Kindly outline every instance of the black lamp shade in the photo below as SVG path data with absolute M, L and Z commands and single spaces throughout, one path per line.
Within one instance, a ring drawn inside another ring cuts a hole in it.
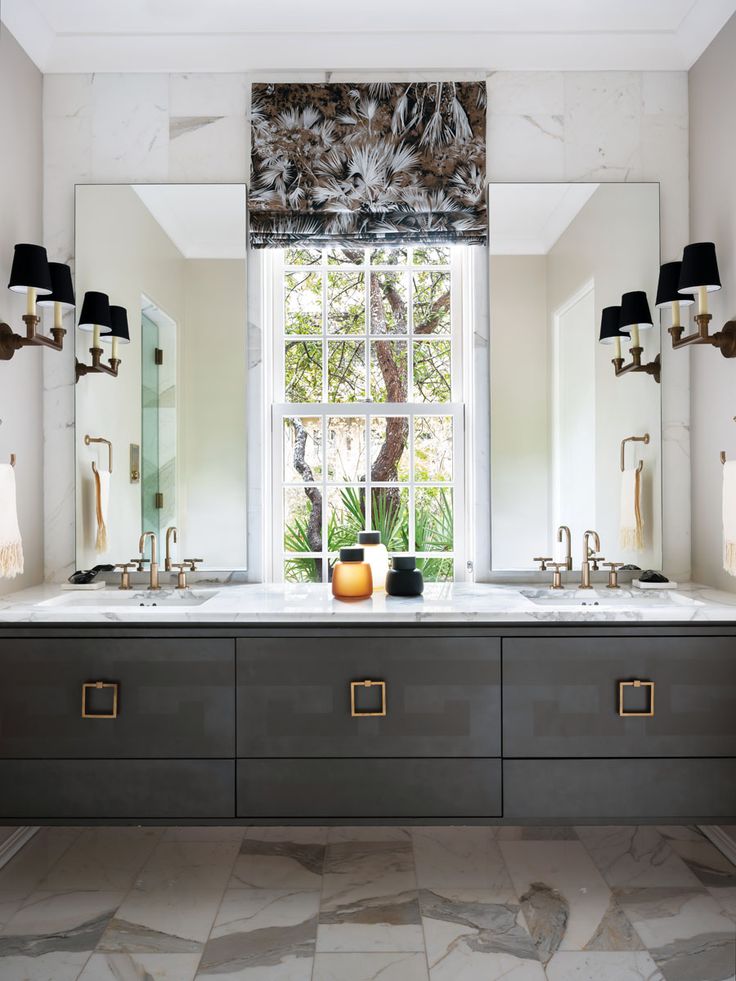
M 38 306 L 52 306 L 56 303 L 60 303 L 64 307 L 72 309 L 75 305 L 75 300 L 70 267 L 64 263 L 50 262 L 49 267 L 52 285 L 52 293 L 44 296 L 38 300 Z
M 109 299 L 107 294 L 94 291 L 90 291 L 85 293 L 78 325 L 81 331 L 92 332 L 95 326 L 109 329 L 111 325 Z
M 111 305 L 109 309 L 111 322 L 111 330 L 100 337 L 104 341 L 110 341 L 114 338 L 118 339 L 119 343 L 130 344 L 130 340 L 127 316 L 127 310 L 121 306 Z
M 653 328 L 653 321 L 645 291 L 630 291 L 621 296 L 621 311 L 619 325 L 622 330 L 636 325 L 641 329 Z
M 610 345 L 614 343 L 616 338 L 629 339 L 629 334 L 620 329 L 619 325 L 621 308 L 618 306 L 609 306 L 602 309 L 600 334 L 599 339 L 599 343 Z
M 716 255 L 715 244 L 710 242 L 688 244 L 684 249 L 679 282 L 679 292 L 691 292 L 703 286 L 708 292 L 716 291 L 721 288 L 721 284 Z
M 39 294 L 50 294 L 52 290 L 52 283 L 46 249 L 41 246 L 30 244 L 16 244 L 8 288 L 14 292 L 25 293 L 30 289 L 36 289 Z
M 689 294 L 680 294 L 679 289 L 679 283 L 682 263 L 678 261 L 663 263 L 660 269 L 655 306 L 659 308 L 673 302 L 678 302 L 682 305 L 687 306 L 694 304 L 694 297 Z

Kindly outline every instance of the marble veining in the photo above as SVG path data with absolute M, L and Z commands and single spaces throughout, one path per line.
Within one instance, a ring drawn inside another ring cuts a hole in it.
M 0 978 L 15 981 L 360 981 L 733 981 L 736 924 L 717 896 L 730 893 L 736 870 L 695 828 L 337 827 L 44 829 L 0 871 L 0 897 L 12 897 L 18 908 L 0 929 Z M 673 854 L 693 877 L 673 885 Z M 107 849 L 111 853 L 95 881 L 92 865 Z M 111 880 L 123 888 L 115 893 L 104 888 Z M 611 886 L 605 876 L 628 884 Z
M 384 622 L 409 623 L 467 623 L 472 624 L 556 622 L 588 623 L 736 622 L 736 596 L 691 583 L 674 591 L 660 590 L 643 591 L 623 586 L 613 599 L 603 586 L 584 594 L 572 587 L 555 596 L 547 587 L 474 583 L 428 583 L 423 598 L 390 597 L 380 592 L 365 600 L 346 602 L 333 598 L 327 584 L 239 584 L 234 576 L 229 584 L 208 580 L 205 574 L 192 584 L 193 603 L 188 605 L 186 596 L 169 587 L 153 594 L 143 587 L 124 595 L 111 583 L 106 590 L 91 594 L 62 592 L 55 585 L 38 586 L 0 597 L 0 623 L 75 622 L 105 623 L 162 621 L 188 623 L 357 623 Z

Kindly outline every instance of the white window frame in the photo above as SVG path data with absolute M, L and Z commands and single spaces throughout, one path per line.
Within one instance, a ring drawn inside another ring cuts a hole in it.
M 427 340 L 450 340 L 452 353 L 452 401 L 445 403 L 388 403 L 365 400 L 351 403 L 284 403 L 284 275 L 293 268 L 284 264 L 284 250 L 269 250 L 263 265 L 263 317 L 266 325 L 263 354 L 266 369 L 264 395 L 270 406 L 271 422 L 270 448 L 263 460 L 271 479 L 264 496 L 266 523 L 265 557 L 267 578 L 271 581 L 284 582 L 284 562 L 291 555 L 283 550 L 284 514 L 284 487 L 305 487 L 302 481 L 286 482 L 284 471 L 284 419 L 298 416 L 321 418 L 323 453 L 327 452 L 326 429 L 328 416 L 364 417 L 366 430 L 366 459 L 370 460 L 370 416 L 406 416 L 409 421 L 408 447 L 413 447 L 415 417 L 434 415 L 450 417 L 453 422 L 453 481 L 414 482 L 411 472 L 407 481 L 371 482 L 369 466 L 364 484 L 328 480 L 325 459 L 321 478 L 309 486 L 318 486 L 322 494 L 322 543 L 327 546 L 328 495 L 331 488 L 364 487 L 368 522 L 370 528 L 371 488 L 383 486 L 398 487 L 409 491 L 410 542 L 414 540 L 414 506 L 416 489 L 426 487 L 453 488 L 454 546 L 452 553 L 415 552 L 418 558 L 433 559 L 452 558 L 455 582 L 471 577 L 472 565 L 468 544 L 471 540 L 470 516 L 472 508 L 466 507 L 472 480 L 469 448 L 470 430 L 466 418 L 466 407 L 472 403 L 472 326 L 470 319 L 472 284 L 471 262 L 466 249 L 452 248 L 449 267 L 451 275 L 451 333 L 447 335 L 427 335 Z M 395 273 L 405 267 L 393 265 L 329 265 L 299 266 L 299 271 L 317 271 L 323 274 L 323 325 L 327 310 L 327 272 L 365 272 L 367 321 L 370 315 L 368 271 Z M 366 391 L 369 391 L 370 365 L 370 325 L 366 322 L 366 334 L 329 334 L 299 335 L 321 340 L 366 341 Z M 329 561 L 336 556 L 325 548 L 318 552 L 301 552 L 293 557 L 322 559 L 322 580 L 327 582 Z M 413 353 L 412 322 L 411 318 L 407 335 L 389 335 L 392 340 L 406 339 L 410 383 L 412 378 Z M 416 271 L 441 271 L 447 266 L 412 264 L 409 268 Z M 323 360 L 323 395 L 326 391 L 327 356 Z M 408 317 L 413 317 L 411 292 L 408 298 Z

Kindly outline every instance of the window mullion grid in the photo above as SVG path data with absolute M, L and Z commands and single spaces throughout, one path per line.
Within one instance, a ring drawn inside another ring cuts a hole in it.
M 326 251 L 323 250 L 321 254 L 322 319 L 322 343 L 323 347 L 322 382 L 322 402 L 328 402 L 328 368 L 329 346 L 327 339 L 327 323 L 328 319 L 327 312 L 328 293 L 327 284 L 328 268 L 326 262 Z
M 415 530 L 415 474 L 414 429 L 414 412 L 410 410 L 408 414 L 409 428 L 409 499 L 408 503 L 409 509 L 409 553 L 412 554 L 416 552 Z
M 322 463 L 321 489 L 322 499 L 321 530 L 322 558 L 322 582 L 329 582 L 329 556 L 327 536 L 328 530 L 328 499 L 327 495 L 328 475 L 327 414 L 323 413 L 321 417 Z

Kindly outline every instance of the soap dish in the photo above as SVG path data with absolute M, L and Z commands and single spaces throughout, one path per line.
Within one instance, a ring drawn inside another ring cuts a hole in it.
M 650 582 L 643 582 L 638 579 L 634 579 L 631 584 L 643 590 L 652 589 L 657 590 L 678 589 L 678 583 L 671 581 L 662 583 Z

